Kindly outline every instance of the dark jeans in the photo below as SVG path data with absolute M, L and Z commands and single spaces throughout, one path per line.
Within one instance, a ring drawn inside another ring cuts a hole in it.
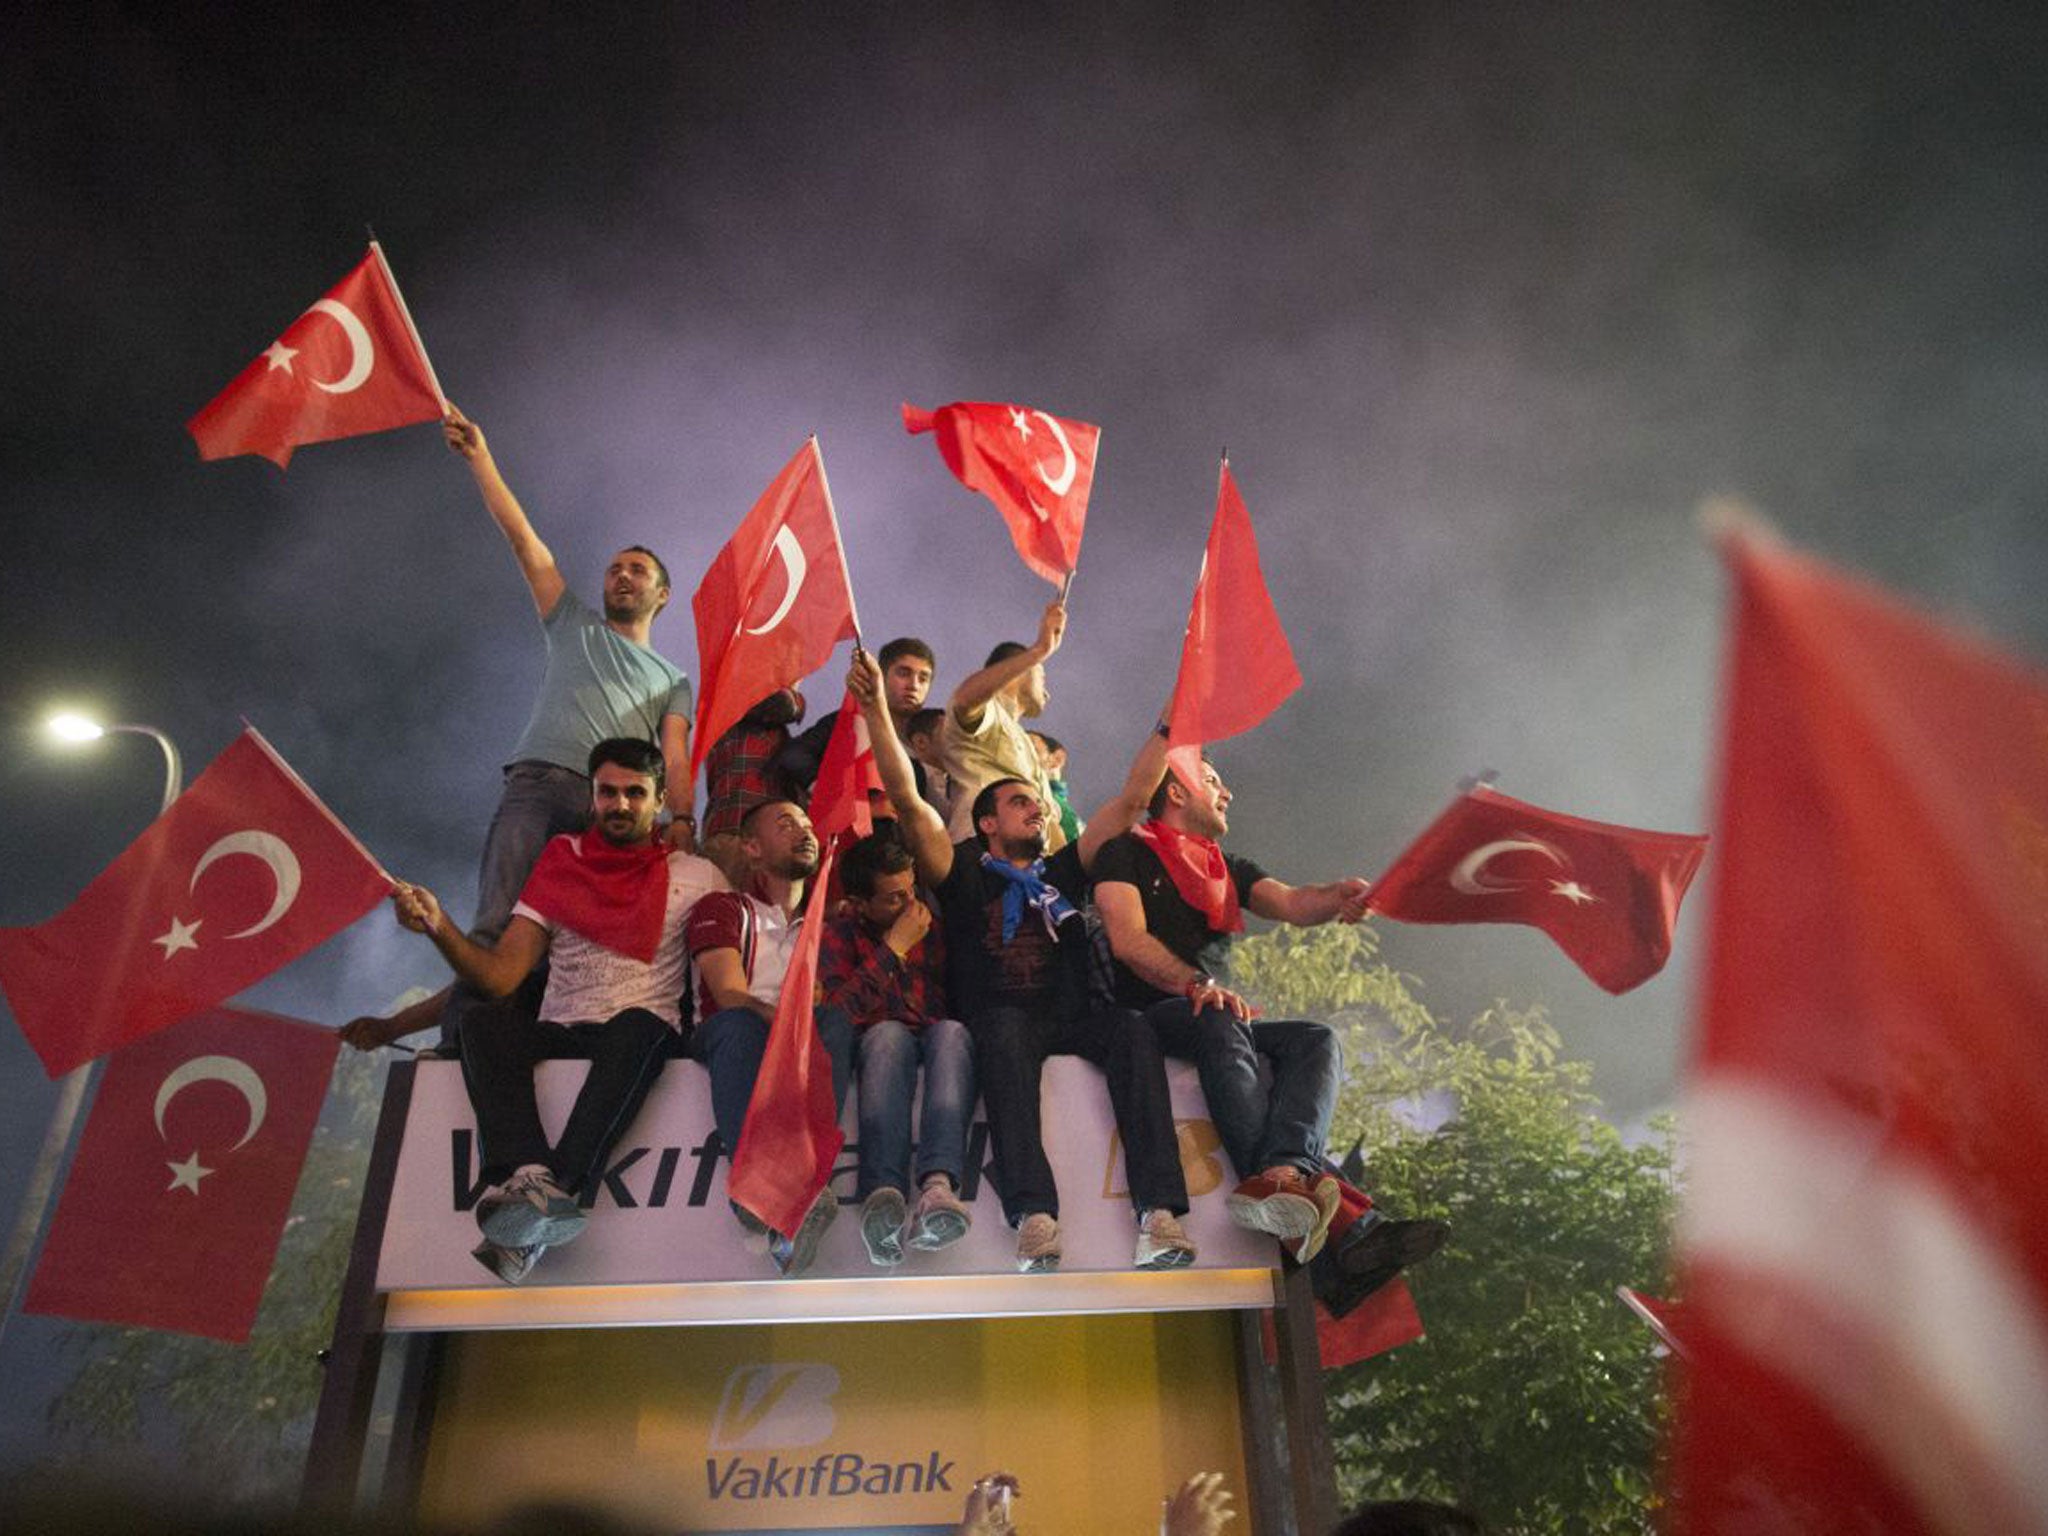
M 1136 1011 L 1103 1007 L 1080 1019 L 1054 1019 L 1016 1006 L 995 1006 L 970 1020 L 982 1097 L 990 1127 L 997 1185 L 1012 1226 L 1034 1213 L 1058 1216 L 1058 1191 L 1043 1147 L 1040 1085 L 1043 1062 L 1050 1054 L 1077 1054 L 1103 1070 L 1124 1149 L 1131 1199 L 1139 1211 L 1158 1207 L 1185 1214 L 1188 1202 L 1163 1059 L 1153 1030 Z
M 768 1040 L 770 1023 L 751 1008 L 742 1006 L 715 1011 L 691 1032 L 689 1054 L 704 1064 L 709 1074 L 715 1123 L 728 1158 L 736 1151 Z M 830 1058 L 835 1109 L 843 1109 L 849 1081 L 854 1032 L 847 1012 L 835 1006 L 814 1009 L 815 1026 Z
M 1327 1135 L 1341 1081 L 1342 1061 L 1337 1035 L 1326 1025 L 1310 1021 L 1241 1021 L 1222 1008 L 1210 1007 L 1197 1014 L 1185 998 L 1166 998 L 1144 1012 L 1166 1054 L 1195 1063 L 1213 1122 L 1240 1179 L 1283 1164 L 1311 1174 L 1322 1170 Z M 1259 1059 L 1263 1055 L 1271 1065 L 1271 1092 L 1259 1082 Z
M 477 1120 L 482 1178 L 498 1184 L 523 1164 L 544 1164 L 563 1187 L 575 1192 L 593 1177 L 638 1110 L 665 1057 L 673 1031 L 660 1017 L 644 1009 L 627 1009 L 603 1023 L 559 1024 L 538 1020 L 521 1007 L 501 1005 L 476 1013 L 461 1058 L 464 1079 Z M 550 1149 L 536 1108 L 533 1069 L 538 1061 L 555 1058 L 588 1058 L 592 1065 L 558 1143 Z
M 506 766 L 501 798 L 488 830 L 480 862 L 477 905 L 469 936 L 480 945 L 493 946 L 509 921 L 514 905 L 544 846 L 556 834 L 581 830 L 588 823 L 591 807 L 591 781 L 579 771 L 543 762 L 523 760 Z M 492 1009 L 493 1001 L 458 979 L 442 1012 L 440 1044 L 443 1048 L 458 1047 L 469 1016 Z M 523 993 L 530 1013 L 539 1010 L 538 969 Z

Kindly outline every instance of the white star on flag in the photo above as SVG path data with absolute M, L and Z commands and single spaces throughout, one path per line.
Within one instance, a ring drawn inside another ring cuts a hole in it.
M 167 1163 L 172 1176 L 171 1182 L 166 1188 L 166 1193 L 183 1187 L 196 1195 L 199 1191 L 199 1181 L 215 1171 L 202 1165 L 196 1150 L 182 1163 Z
M 282 370 L 290 374 L 294 373 L 291 360 L 297 355 L 298 349 L 287 347 L 279 340 L 266 349 L 263 355 L 267 359 L 270 372 Z
M 1026 411 L 1020 408 L 1011 407 L 1010 411 L 1011 419 L 1020 439 L 1027 441 L 1033 436 L 1032 431 Z
M 1564 879 L 1551 879 L 1551 892 L 1577 905 L 1598 901 L 1599 897 L 1574 880 Z
M 187 949 L 197 950 L 198 946 L 193 936 L 204 920 L 195 920 L 188 925 L 174 916 L 169 931 L 149 941 L 162 946 L 166 960 L 180 950 Z

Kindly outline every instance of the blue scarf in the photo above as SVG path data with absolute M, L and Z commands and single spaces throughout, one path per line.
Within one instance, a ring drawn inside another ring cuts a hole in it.
M 1043 880 L 1045 862 L 1042 858 L 1021 869 L 986 852 L 982 856 L 982 867 L 1000 875 L 1006 883 L 1003 896 L 1002 939 L 1006 945 L 1014 936 L 1027 906 L 1040 912 L 1048 934 L 1056 937 L 1058 924 L 1076 912 L 1056 888 Z

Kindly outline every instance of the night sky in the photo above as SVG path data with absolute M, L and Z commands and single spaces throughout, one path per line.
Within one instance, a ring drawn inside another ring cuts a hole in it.
M 1378 872 L 1471 771 L 1494 767 L 1506 792 L 1602 820 L 1707 830 L 1725 583 L 1695 521 L 1703 497 L 1742 496 L 1794 539 L 2038 660 L 2047 651 L 2048 93 L 2039 76 L 2048 16 L 2034 5 L 1660 6 L 1589 0 L 1573 5 L 930 7 L 554 7 L 63 7 L 0 21 L 0 242 L 6 555 L 0 562 L 0 923 L 55 914 L 155 813 L 161 764 L 135 737 L 59 754 L 38 724 L 61 701 L 168 729 L 196 772 L 252 720 L 387 866 L 467 907 L 498 768 L 528 714 L 542 649 L 524 582 L 432 426 L 303 449 L 287 474 L 253 457 L 202 465 L 182 423 L 358 259 L 374 224 L 449 395 L 484 426 L 510 483 L 586 598 L 616 546 L 654 545 L 678 582 L 655 643 L 696 675 L 688 595 L 746 508 L 808 433 L 821 439 L 868 640 L 925 635 L 947 691 L 1001 638 L 1027 639 L 1050 590 L 1015 559 L 996 515 L 897 422 L 900 401 L 1017 400 L 1104 428 L 1091 514 L 1045 725 L 1074 749 L 1077 800 L 1100 800 L 1166 699 L 1226 444 L 1307 684 L 1268 724 L 1216 754 L 1238 795 L 1230 846 L 1297 882 Z M 1529 931 L 1387 929 L 1387 952 L 1453 1017 L 1500 997 L 1546 1003 L 1622 1119 L 1669 1099 L 1704 928 L 1701 890 L 1664 976 L 1613 1000 Z M 378 913 L 249 995 L 251 1003 L 335 1024 L 444 974 L 431 950 Z M 25 1177 L 53 1096 L 25 1043 L 0 1030 L 0 1173 Z M 843 656 L 809 688 L 814 712 L 837 701 Z

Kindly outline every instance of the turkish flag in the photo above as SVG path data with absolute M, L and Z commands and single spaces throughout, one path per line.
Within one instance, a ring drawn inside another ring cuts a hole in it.
M 1540 808 L 1478 785 L 1456 800 L 1403 852 L 1373 886 L 1370 909 L 1401 921 L 1439 924 L 1518 923 L 1545 931 L 1594 982 L 1612 993 L 1623 993 L 1658 973 L 1668 958 L 1681 901 L 1704 856 L 1709 839 L 1701 835 L 1660 833 L 1587 820 Z
M 1250 518 L 1225 461 L 1220 470 L 1218 500 L 1191 606 L 1177 679 L 1168 713 L 1170 762 L 1185 784 L 1196 785 L 1202 744 L 1251 730 L 1275 710 L 1303 682 L 1263 577 Z
M 1007 525 L 1018 554 L 1033 572 L 1058 586 L 1076 568 L 1100 436 L 1099 427 L 1019 405 L 957 401 L 928 412 L 905 403 L 901 411 L 907 433 L 933 433 L 947 467 L 961 483 L 992 500 Z
M 254 729 L 249 728 L 62 913 L 35 927 L 0 928 L 0 981 L 22 1030 L 52 1078 L 226 999 L 280 968 L 362 916 L 391 890 L 389 876 Z
M 292 324 L 186 424 L 205 461 L 246 453 L 263 455 L 285 469 L 295 447 L 440 419 L 446 409 L 432 370 L 379 249 L 374 245 L 354 269 Z
M 1776 546 L 1740 537 L 1728 543 L 1736 607 L 1724 712 L 1710 951 L 1681 1105 L 1688 1157 L 1679 1234 L 1687 1350 L 1676 1426 L 1674 1530 L 1694 1536 L 1771 1528 L 2039 1535 L 2048 1530 L 2048 1186 L 2041 1167 L 2048 1117 L 2048 678 L 1911 612 L 1882 592 Z
M 702 674 L 691 768 L 693 781 L 709 748 L 758 701 L 780 688 L 793 686 L 824 663 L 839 640 L 857 636 L 857 621 L 844 555 L 820 453 L 815 438 L 808 440 L 765 491 L 711 565 L 692 599 Z
M 1334 1317 L 1321 1301 L 1313 1304 L 1320 1368 L 1326 1371 L 1357 1363 L 1425 1336 L 1426 1331 L 1405 1278 L 1398 1275 L 1354 1306 L 1342 1318 Z M 1269 1362 L 1277 1358 L 1277 1337 L 1270 1312 L 1263 1319 L 1264 1356 Z
M 777 1007 L 737 1148 L 732 1152 L 728 1196 L 778 1233 L 792 1236 L 815 1199 L 824 1191 L 845 1138 L 834 1099 L 831 1061 L 815 1026 L 814 1011 L 818 957 L 825 922 L 823 902 L 817 901 L 806 918 L 780 992 Z M 828 844 L 812 887 L 814 893 L 830 889 L 835 850 Z
M 841 831 L 851 830 L 856 837 L 866 837 L 874 831 L 869 792 L 884 789 L 875 761 L 868 724 L 850 692 L 840 706 L 813 788 L 808 811 L 813 827 L 822 844 Z
M 294 1019 L 216 1008 L 115 1052 L 100 1084 L 23 1308 L 30 1313 L 187 1332 L 237 1343 L 247 1341 L 340 1048 L 335 1032 Z

